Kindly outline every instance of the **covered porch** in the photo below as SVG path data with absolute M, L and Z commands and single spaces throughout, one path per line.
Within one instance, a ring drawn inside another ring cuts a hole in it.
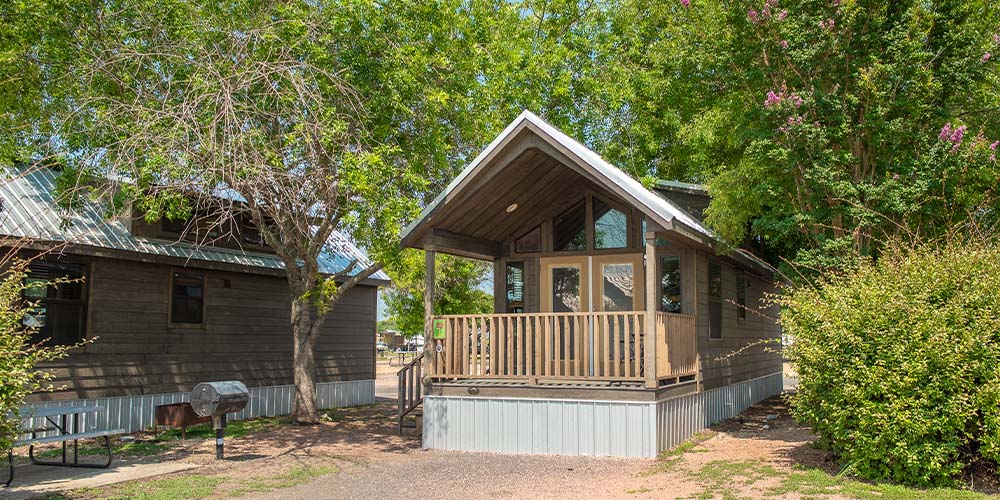
M 695 273 L 681 268 L 695 265 L 695 253 L 710 240 L 691 216 L 531 114 L 517 119 L 465 169 L 404 233 L 403 245 L 426 251 L 425 352 L 418 378 L 430 386 L 482 385 L 531 387 L 562 386 L 614 389 L 658 390 L 667 385 L 685 384 L 693 391 L 698 391 L 699 365 L 695 301 Z M 492 262 L 495 300 L 493 314 L 435 315 L 436 253 L 445 253 Z
M 609 386 L 654 387 L 696 380 L 698 362 L 694 316 L 653 311 L 652 330 L 648 325 L 646 311 L 602 312 L 514 313 L 479 315 L 436 315 L 431 317 L 432 328 L 431 353 L 433 360 L 426 375 L 431 382 L 467 379 L 491 379 L 535 385 L 565 384 L 569 382 L 604 383 Z

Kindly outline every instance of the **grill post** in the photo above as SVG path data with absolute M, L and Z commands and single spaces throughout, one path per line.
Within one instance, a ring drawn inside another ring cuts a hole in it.
M 226 415 L 223 414 L 218 416 L 213 416 L 213 428 L 215 429 L 216 439 L 216 459 L 223 459 L 224 453 L 224 431 L 226 424 Z

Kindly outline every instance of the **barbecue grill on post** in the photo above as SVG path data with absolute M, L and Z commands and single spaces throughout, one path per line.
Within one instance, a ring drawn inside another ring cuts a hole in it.
M 224 447 L 224 431 L 226 424 L 226 414 L 242 411 L 249 401 L 249 394 L 245 385 L 238 381 L 221 381 L 215 382 L 198 383 L 192 390 L 190 404 L 195 413 L 201 416 L 208 416 L 212 418 L 213 427 L 216 433 L 216 459 L 222 459 Z

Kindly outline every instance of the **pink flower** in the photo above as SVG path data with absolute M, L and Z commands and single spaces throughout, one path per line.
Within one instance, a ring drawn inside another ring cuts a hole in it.
M 691 3 L 690 0 L 680 0 L 681 5 L 686 8 L 689 7 Z
M 773 90 L 768 92 L 766 98 L 764 102 L 765 107 L 769 108 L 774 106 L 778 104 L 782 101 L 782 95 L 776 94 Z
M 960 144 L 962 141 L 967 127 L 963 125 L 958 127 L 953 130 L 952 134 L 949 139 L 952 143 L 956 144 Z
M 992 56 L 990 52 L 987 52 L 982 56 L 981 60 L 982 64 L 987 62 L 991 59 L 991 55 Z
M 948 139 L 953 145 L 951 149 L 952 153 L 956 152 L 959 148 L 963 140 L 965 132 L 967 127 L 963 125 L 953 129 L 951 135 Z
M 760 18 L 759 14 L 756 10 L 750 9 L 752 10 L 749 10 L 747 15 L 750 21 L 754 23 L 758 23 L 760 22 Z
M 1000 145 L 1000 141 L 996 141 L 990 145 L 989 148 L 992 151 L 996 151 Z
M 834 29 L 835 23 L 833 18 L 831 18 L 827 20 L 827 29 L 832 30 Z
M 782 40 L 779 42 L 780 46 L 784 49 L 787 49 L 789 45 L 788 41 L 786 40 Z
M 949 121 L 941 130 L 939 134 L 939 140 L 943 141 L 948 140 L 951 134 L 951 124 Z
M 1000 33 L 995 33 L 997 34 L 993 34 L 993 39 L 994 43 L 1000 45 Z
M 777 19 L 780 21 L 783 21 L 787 16 L 788 15 L 788 11 L 787 10 L 783 10 L 777 15 Z
M 892 177 L 894 180 L 898 180 L 900 177 L 901 176 L 897 173 L 894 173 Z

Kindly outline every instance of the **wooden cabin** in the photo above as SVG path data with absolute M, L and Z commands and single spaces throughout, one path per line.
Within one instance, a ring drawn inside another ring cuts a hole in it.
M 54 195 L 56 171 L 24 168 L 8 170 L 0 185 L 0 234 L 27 240 L 29 250 L 58 249 L 30 264 L 28 280 L 48 281 L 65 276 L 79 281 L 25 291 L 38 306 L 25 320 L 38 327 L 36 338 L 52 344 L 73 344 L 85 338 L 95 341 L 71 352 L 67 358 L 46 364 L 59 390 L 32 395 L 33 404 L 70 404 L 84 401 L 106 407 L 111 428 L 140 429 L 151 425 L 153 405 L 185 400 L 193 385 L 204 381 L 241 380 L 251 389 L 252 405 L 244 416 L 286 413 L 291 400 L 293 373 L 289 294 L 281 260 L 266 246 L 252 226 L 237 227 L 232 237 L 198 245 L 191 241 L 188 222 L 161 221 L 151 224 L 135 216 L 107 221 L 99 206 L 89 204 L 74 212 L 59 210 Z M 388 284 L 388 277 L 381 271 L 349 292 L 327 317 L 316 351 L 317 378 L 321 406 L 330 407 L 374 402 L 376 307 L 377 286 Z M 321 271 L 333 276 L 355 258 L 366 257 L 345 238 L 336 234 L 320 260 Z
M 427 315 L 425 355 L 401 374 L 400 416 L 423 404 L 422 436 L 425 447 L 457 450 L 652 457 L 699 430 L 782 390 L 778 309 L 765 298 L 775 292 L 775 269 L 746 249 L 723 252 L 715 235 L 700 220 L 709 194 L 699 185 L 664 181 L 649 189 L 527 110 L 511 123 L 404 231 L 403 246 L 426 250 L 427 289 L 433 290 L 436 252 L 492 261 L 496 291 L 493 315 Z M 435 309 L 428 292 L 425 311 Z

